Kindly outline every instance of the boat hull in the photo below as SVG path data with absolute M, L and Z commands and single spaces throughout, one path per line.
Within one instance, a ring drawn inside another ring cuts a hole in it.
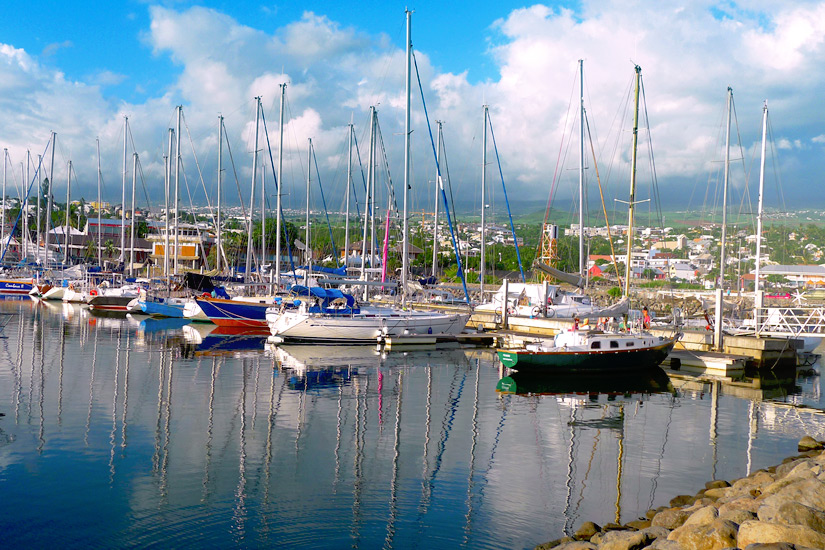
M 184 318 L 184 301 L 163 300 L 153 299 L 147 300 L 141 300 L 138 302 L 140 310 L 153 317 Z
M 7 279 L 0 279 L 0 294 L 29 294 L 34 287 L 34 282 L 30 279 L 25 280 Z
M 498 351 L 498 357 L 504 366 L 522 372 L 565 373 L 574 372 L 620 372 L 644 370 L 658 367 L 671 351 L 675 343 L 676 339 L 668 339 L 657 345 L 644 348 L 592 351 L 594 350 L 568 351 L 560 350 L 542 351 L 503 349 Z
M 273 304 L 269 303 L 248 302 L 237 300 L 194 298 L 197 304 L 208 318 L 214 323 L 219 326 L 257 328 L 267 328 L 266 311 Z
M 129 305 L 135 298 L 134 296 L 108 296 L 98 295 L 91 298 L 88 303 L 91 309 L 106 311 L 121 311 L 125 312 L 130 310 Z

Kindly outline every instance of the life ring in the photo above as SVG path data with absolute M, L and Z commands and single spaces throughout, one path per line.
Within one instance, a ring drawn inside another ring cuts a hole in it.
M 547 310 L 545 316 L 549 318 L 551 318 L 555 317 L 556 313 L 556 311 L 552 308 Z
M 69 291 L 70 290 L 74 291 L 74 285 L 71 283 L 70 282 L 68 289 L 69 287 Z
M 205 298 L 210 298 L 212 297 L 210 293 L 206 292 L 203 292 L 202 297 Z
M 534 317 L 538 317 L 540 313 L 540 309 L 538 306 L 534 306 L 531 310 L 531 316 Z
M 96 296 L 98 295 L 98 291 L 96 289 L 92 289 L 90 292 L 90 296 Z

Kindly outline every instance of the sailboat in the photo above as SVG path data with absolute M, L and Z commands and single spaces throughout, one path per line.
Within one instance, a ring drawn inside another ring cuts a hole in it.
M 669 354 L 678 338 L 678 333 L 670 338 L 652 335 L 646 332 L 637 333 L 621 331 L 587 330 L 579 329 L 576 322 L 573 329 L 556 335 L 551 344 L 541 342 L 528 344 L 518 349 L 500 349 L 497 354 L 503 365 L 521 372 L 544 372 L 548 373 L 573 372 L 620 372 L 634 370 L 645 370 L 657 367 Z M 628 224 L 627 272 L 625 283 L 625 297 L 629 296 L 630 273 L 636 176 L 636 161 L 641 68 L 636 65 L 634 122 L 631 163 L 630 194 Z
M 302 298 L 293 303 L 298 308 L 288 309 L 284 306 L 268 308 L 266 318 L 271 332 L 276 341 L 317 341 L 335 343 L 373 343 L 382 338 L 409 335 L 436 334 L 458 334 L 463 331 L 470 317 L 470 313 L 445 313 L 425 311 L 415 311 L 393 307 L 359 307 L 353 296 L 340 291 L 296 285 L 292 290 L 292 295 Z M 402 304 L 406 304 L 407 281 L 409 258 L 407 210 L 410 170 L 410 101 L 411 45 L 411 12 L 407 10 L 406 103 L 405 136 L 404 208 L 402 256 Z

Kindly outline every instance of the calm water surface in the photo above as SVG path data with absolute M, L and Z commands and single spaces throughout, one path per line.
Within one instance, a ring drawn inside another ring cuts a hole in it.
M 682 493 L 694 493 L 709 479 L 733 479 L 794 454 L 798 439 L 806 433 L 825 440 L 819 376 L 763 379 L 761 390 L 669 380 L 663 372 L 639 380 L 516 380 L 530 395 L 500 395 L 494 390 L 502 374 L 492 353 L 486 350 L 447 350 L 382 354 L 370 347 L 287 346 L 265 350 L 265 335 L 221 334 L 209 327 L 135 318 L 97 316 L 77 306 L 8 300 L 0 302 L 1 322 L 7 322 L 0 345 L 0 493 L 0 532 L 4 547 L 130 547 L 134 546 L 392 548 L 525 548 L 555 538 L 586 521 L 628 521 Z

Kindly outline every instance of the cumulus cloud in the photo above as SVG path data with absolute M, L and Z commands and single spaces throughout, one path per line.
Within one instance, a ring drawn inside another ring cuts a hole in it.
M 53 43 L 49 44 L 43 49 L 42 54 L 43 57 L 48 57 L 53 55 L 60 49 L 73 47 L 73 41 L 67 40 L 59 43 Z
M 571 164 L 558 172 L 570 175 L 577 161 L 577 60 L 584 59 L 585 104 L 603 178 L 616 180 L 614 195 L 626 194 L 630 118 L 629 107 L 635 64 L 642 66 L 645 100 L 641 141 L 652 140 L 659 184 L 664 198 L 684 196 L 685 184 L 702 179 L 717 165 L 727 86 L 734 88 L 737 133 L 746 144 L 759 141 L 762 101 L 770 99 L 772 127 L 784 137 L 776 145 L 786 155 L 786 186 L 823 171 L 823 161 L 805 150 L 805 142 L 825 143 L 818 121 L 825 115 L 819 96 L 825 80 L 825 2 L 761 2 L 744 9 L 727 3 L 722 11 L 715 2 L 639 2 L 629 11 L 625 2 L 584 1 L 576 10 L 535 4 L 490 22 L 488 60 L 498 69 L 495 77 L 483 82 L 470 82 L 467 72 L 439 72 L 425 51 L 415 51 L 431 119 L 444 121 L 451 168 L 464 167 L 465 197 L 478 192 L 482 104 L 489 106 L 505 178 L 514 196 L 541 204 L 546 200 L 559 157 Z M 284 21 L 276 10 L 267 11 L 267 30 L 244 25 L 219 10 L 197 7 L 180 10 L 152 5 L 142 39 L 151 55 L 170 60 L 176 69 L 171 87 L 155 91 L 148 99 L 134 105 L 106 95 L 105 88 L 129 77 L 104 70 L 80 82 L 68 81 L 60 71 L 42 66 L 36 57 L 11 45 L 0 45 L 0 107 L 7 143 L 16 158 L 48 139 L 49 130 L 57 130 L 65 155 L 72 154 L 79 174 L 96 175 L 95 136 L 99 136 L 110 188 L 116 185 L 123 134 L 123 114 L 127 114 L 150 188 L 160 186 L 167 128 L 175 126 L 174 105 L 184 104 L 184 136 L 198 153 L 205 179 L 213 178 L 218 114 L 223 112 L 240 175 L 249 176 L 255 96 L 262 96 L 271 143 L 276 147 L 280 84 L 287 83 L 285 161 L 291 162 L 285 187 L 304 185 L 307 139 L 311 138 L 327 181 L 333 180 L 352 121 L 365 157 L 368 109 L 375 104 L 393 177 L 401 177 L 404 94 L 404 52 L 383 35 L 371 35 L 333 20 L 322 13 L 305 12 L 298 20 Z M 429 139 L 418 94 L 413 88 L 414 190 L 429 188 L 433 170 Z M 575 191 L 560 186 L 561 195 L 573 196 Z M 188 159 L 187 170 L 194 170 L 194 159 Z

